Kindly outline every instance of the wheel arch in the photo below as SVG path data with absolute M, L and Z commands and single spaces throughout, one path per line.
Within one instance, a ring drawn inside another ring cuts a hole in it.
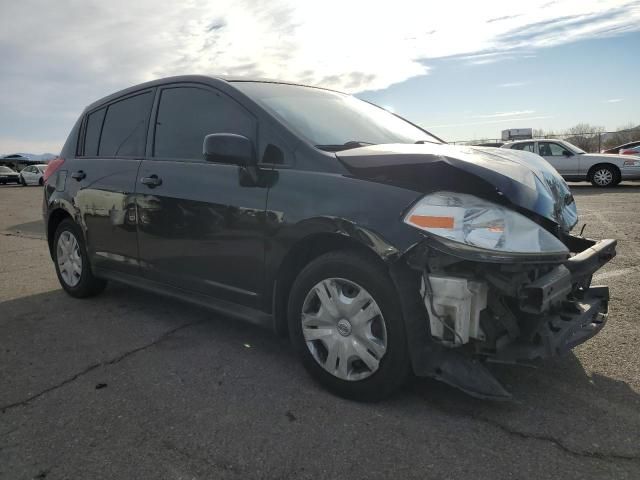
M 49 249 L 50 254 L 53 258 L 53 244 L 56 231 L 61 222 L 68 218 L 69 219 L 73 219 L 72 215 L 64 208 L 59 207 L 54 210 L 49 214 L 46 227 L 47 241 Z
M 601 167 L 606 167 L 611 168 L 613 172 L 618 176 L 616 177 L 620 179 L 621 173 L 620 167 L 612 163 L 608 162 L 598 162 L 590 167 L 587 173 L 587 180 L 592 182 L 593 175 L 596 170 Z M 615 181 L 617 179 L 614 179 L 614 183 Z
M 319 232 L 308 235 L 293 244 L 278 267 L 272 286 L 272 297 L 271 304 L 276 332 L 284 337 L 288 334 L 287 317 L 286 312 L 290 289 L 298 275 L 306 265 L 323 254 L 334 251 L 353 251 L 365 256 L 375 262 L 389 266 L 398 257 L 397 252 L 393 247 L 389 246 L 384 249 L 376 248 L 351 235 L 341 232 Z

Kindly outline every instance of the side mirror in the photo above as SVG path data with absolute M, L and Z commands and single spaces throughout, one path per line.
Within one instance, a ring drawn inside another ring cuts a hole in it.
M 233 164 L 241 166 L 250 166 L 255 164 L 255 156 L 252 143 L 248 138 L 241 135 L 225 133 L 207 135 L 204 139 L 203 146 L 203 156 L 206 161 L 221 163 Z
M 563 154 L 565 157 L 569 157 L 573 156 L 573 153 L 572 153 L 567 150 L 563 150 Z

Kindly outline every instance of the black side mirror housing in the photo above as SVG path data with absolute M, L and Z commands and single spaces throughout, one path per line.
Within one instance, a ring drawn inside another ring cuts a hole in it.
M 206 161 L 221 163 L 233 164 L 245 167 L 251 166 L 255 164 L 255 155 L 252 143 L 247 137 L 241 135 L 226 133 L 209 134 L 204 138 L 203 147 L 203 156 Z
M 563 150 L 563 154 L 565 157 L 569 157 L 573 156 L 573 154 L 567 150 Z

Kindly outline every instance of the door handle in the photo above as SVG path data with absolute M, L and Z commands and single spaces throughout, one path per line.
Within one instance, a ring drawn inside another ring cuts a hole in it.
M 73 172 L 71 176 L 76 180 L 79 181 L 84 180 L 82 179 L 86 178 L 86 174 L 84 171 L 80 170 L 79 171 Z
M 155 174 L 148 177 L 142 177 L 141 179 L 141 183 L 149 187 L 150 188 L 154 188 L 161 185 L 162 183 L 162 179 L 157 176 Z

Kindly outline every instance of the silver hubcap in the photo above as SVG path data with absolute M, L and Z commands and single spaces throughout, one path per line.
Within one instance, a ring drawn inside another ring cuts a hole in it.
M 603 186 L 607 185 L 611 183 L 613 179 L 613 175 L 608 169 L 602 169 L 595 172 L 593 177 L 596 184 Z
M 380 361 L 385 354 L 387 346 L 387 332 L 382 312 L 373 298 L 364 288 L 349 280 L 338 278 L 328 278 L 316 284 L 307 295 L 303 304 L 301 320 L 303 333 L 308 349 L 318 364 L 331 374 L 341 379 L 352 381 L 365 379 L 378 370 Z
M 77 240 L 73 234 L 69 231 L 64 231 L 59 237 L 57 242 L 56 253 L 57 263 L 61 277 L 68 286 L 73 287 L 79 283 L 82 272 L 82 258 L 80 254 L 79 245 Z

